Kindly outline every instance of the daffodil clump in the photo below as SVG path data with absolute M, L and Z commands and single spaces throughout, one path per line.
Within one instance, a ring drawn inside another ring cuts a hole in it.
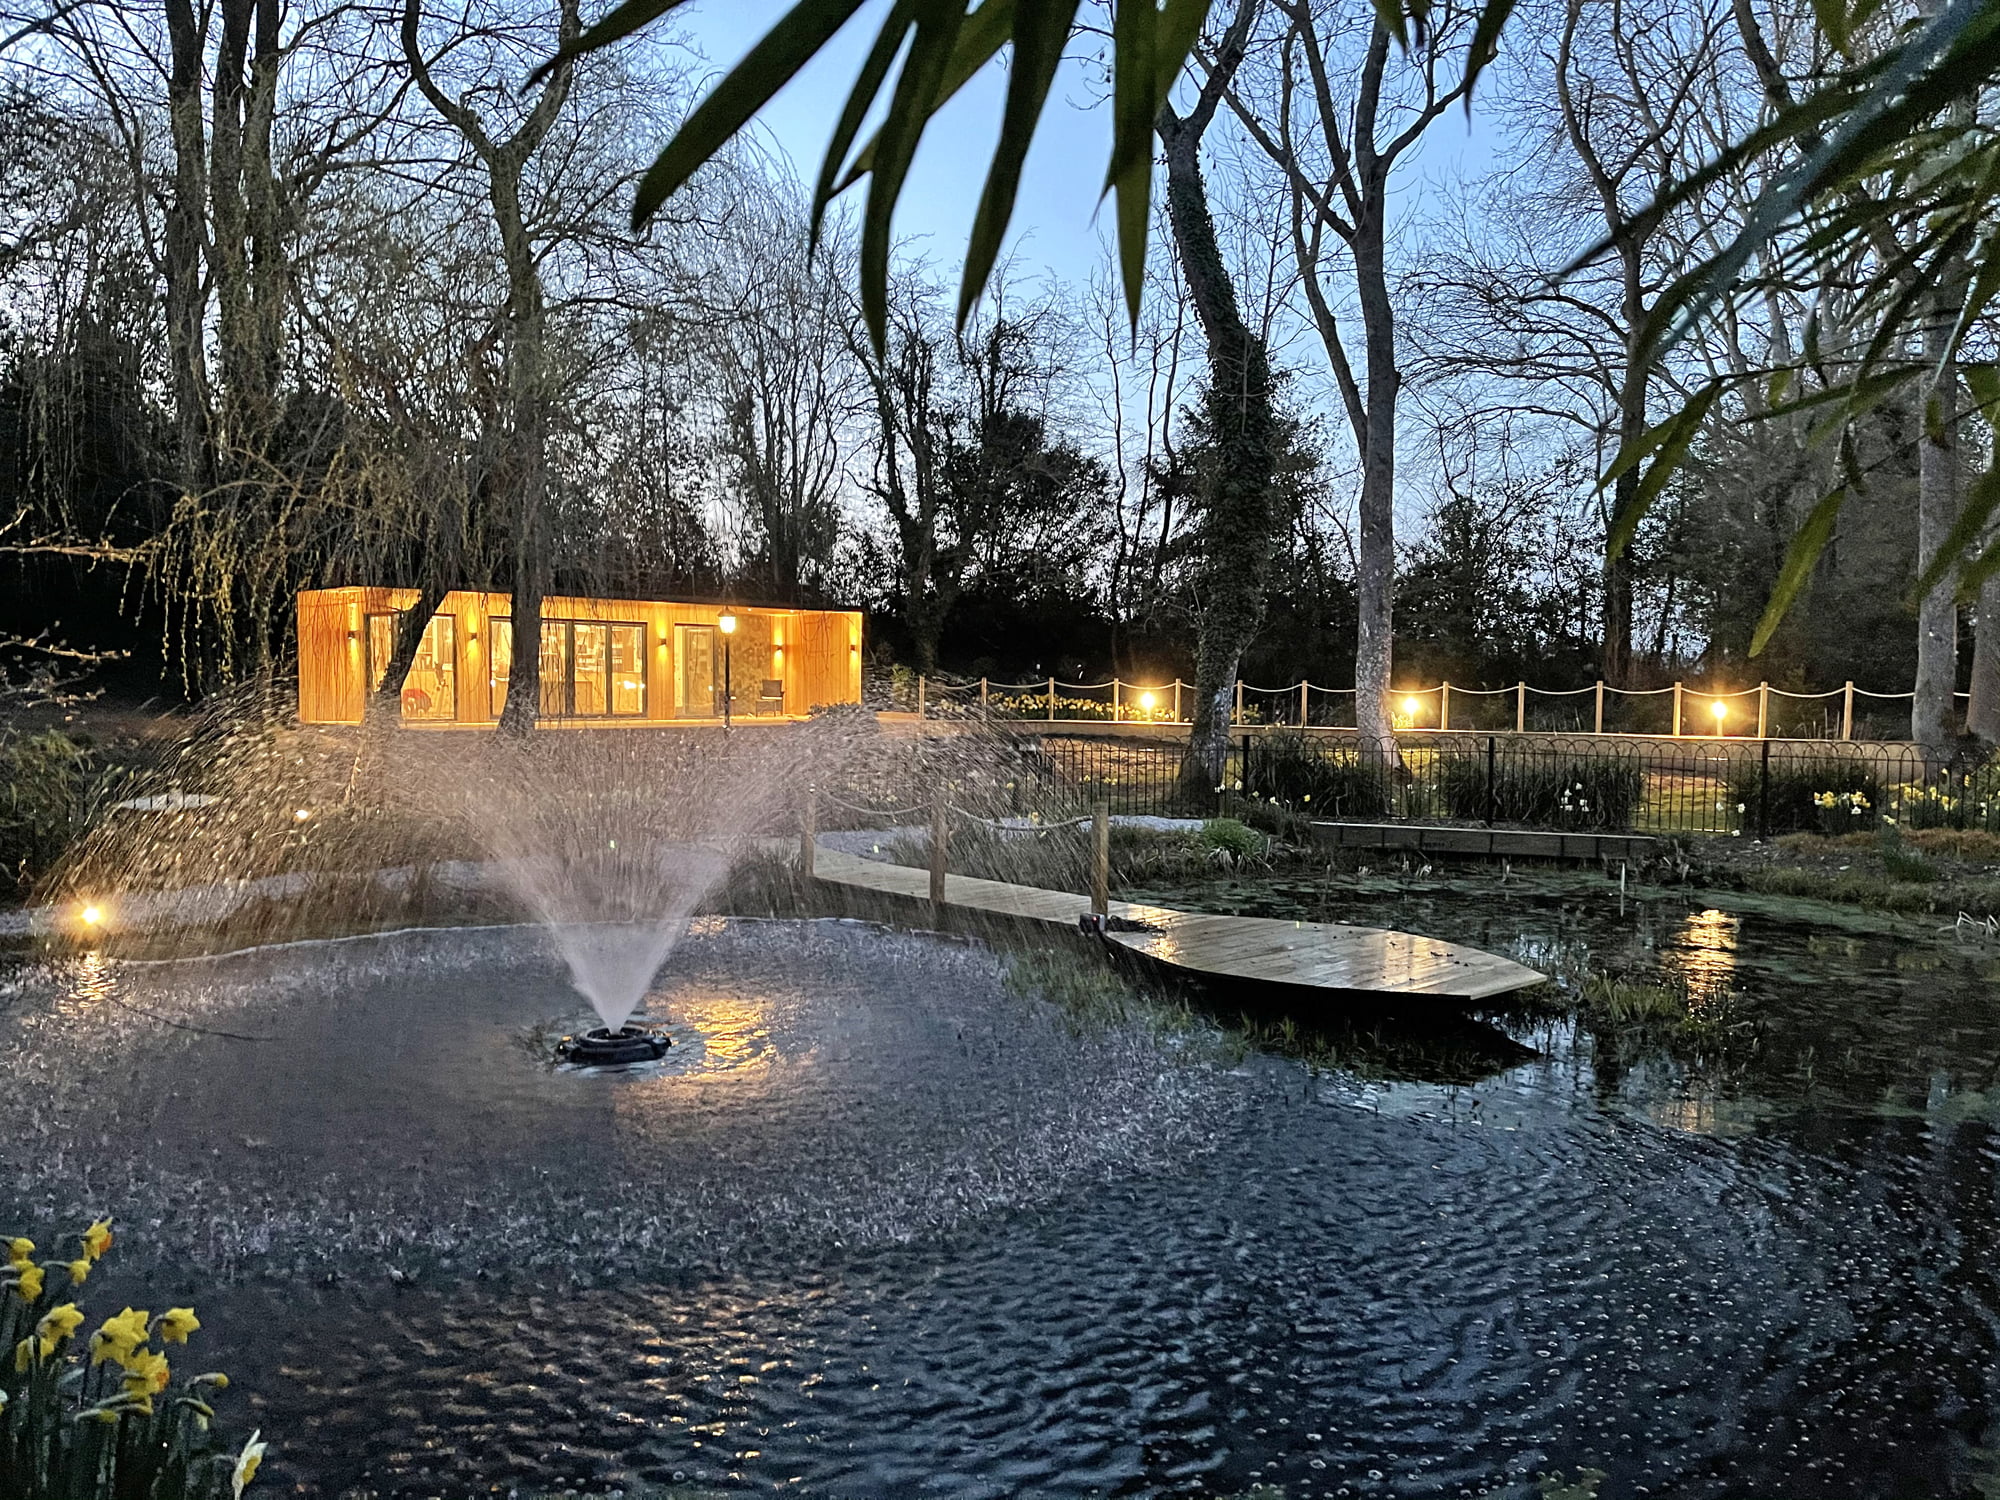
M 88 1316 L 73 1298 L 114 1242 L 110 1221 L 101 1219 L 78 1236 L 76 1256 L 38 1260 L 34 1241 L 19 1236 L 0 1242 L 7 1259 L 0 1271 L 0 1497 L 10 1500 L 223 1500 L 239 1500 L 260 1465 L 266 1447 L 255 1433 L 241 1448 L 225 1447 L 213 1430 L 212 1395 L 229 1384 L 225 1374 L 209 1372 L 176 1379 L 168 1347 L 183 1348 L 202 1325 L 192 1308 L 171 1308 L 157 1316 L 128 1306 L 85 1335 Z

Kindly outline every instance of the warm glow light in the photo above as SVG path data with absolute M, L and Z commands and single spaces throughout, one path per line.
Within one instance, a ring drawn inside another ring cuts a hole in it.
M 98 905 L 87 905 L 80 911 L 80 917 L 85 926 L 97 926 L 103 921 L 104 913 Z
M 723 613 L 718 619 L 718 627 L 723 634 L 727 635 L 735 633 L 738 619 L 731 613 Z
M 1155 706 L 1157 700 L 1154 692 L 1149 690 L 1142 692 L 1139 696 L 1139 703 L 1142 710 L 1151 711 Z
M 1408 696 L 1403 701 L 1403 708 L 1406 714 L 1414 716 L 1421 710 L 1420 700 L 1414 696 Z
M 1711 703 L 1711 712 L 1715 718 L 1719 722 L 1725 718 L 1728 711 L 1726 706 L 1720 699 Z
M 294 814 L 295 821 L 302 822 L 307 821 L 312 815 L 310 810 L 306 808 L 297 808 Z

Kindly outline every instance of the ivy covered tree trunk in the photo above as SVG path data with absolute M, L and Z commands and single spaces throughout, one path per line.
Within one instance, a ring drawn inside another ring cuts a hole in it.
M 1261 626 L 1274 547 L 1277 432 L 1268 352 L 1262 338 L 1245 322 L 1215 231 L 1199 160 L 1201 138 L 1240 65 L 1262 0 L 1242 0 L 1194 105 L 1184 119 L 1166 105 L 1155 124 L 1166 158 L 1168 216 L 1185 284 L 1206 338 L 1209 369 L 1205 399 L 1215 447 L 1215 463 L 1203 496 L 1199 590 L 1201 599 L 1189 751 L 1182 772 L 1183 789 L 1193 798 L 1212 793 L 1224 776 L 1235 686 L 1243 653 Z

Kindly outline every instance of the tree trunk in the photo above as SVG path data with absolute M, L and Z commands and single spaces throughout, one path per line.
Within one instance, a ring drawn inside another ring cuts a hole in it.
M 1363 323 L 1367 375 L 1366 440 L 1363 452 L 1356 573 L 1358 620 L 1355 668 L 1357 732 L 1361 754 L 1385 770 L 1399 761 L 1390 704 L 1395 554 L 1394 513 L 1396 413 L 1401 377 L 1395 350 L 1395 317 L 1386 279 L 1383 221 L 1387 211 L 1386 176 L 1379 187 L 1372 183 L 1357 221 L 1353 250 L 1357 292 Z
M 365 704 L 364 721 L 371 728 L 392 726 L 400 722 L 402 688 L 412 667 L 429 622 L 442 604 L 446 591 L 445 584 L 432 580 L 424 583 L 414 604 L 396 617 L 396 630 L 391 655 L 382 680 L 369 694 Z
M 1242 59 L 1259 0 L 1242 0 L 1198 101 L 1185 120 L 1163 107 L 1157 126 L 1166 156 L 1168 215 L 1184 279 L 1207 342 L 1209 368 L 1206 401 L 1217 454 L 1203 515 L 1199 624 L 1189 753 L 1182 772 L 1183 790 L 1192 798 L 1214 793 L 1226 766 L 1234 688 L 1243 654 L 1261 624 L 1273 546 L 1276 428 L 1268 354 L 1261 337 L 1245 323 L 1217 239 L 1198 157 L 1202 135 Z
M 205 259 L 206 145 L 200 93 L 203 73 L 201 30 L 189 0 L 168 0 L 166 11 L 171 56 L 167 89 L 169 121 L 174 157 L 174 178 L 164 217 L 165 304 L 174 417 L 177 481 L 184 495 L 199 495 L 209 488 L 212 477 L 209 447 L 209 394 L 204 344 L 207 300 Z
M 1945 759 L 1956 736 L 1955 693 L 1958 642 L 1954 571 L 1948 571 L 1919 599 L 1917 668 L 1912 707 L 1912 736 L 1931 759 Z M 1956 366 L 1947 366 L 1944 378 L 1929 394 L 1919 439 L 1919 521 L 1918 572 L 1929 569 L 1958 515 Z M 1925 352 L 1927 364 L 1942 356 L 1950 325 L 1935 321 L 1926 329 Z
M 2000 576 L 1985 580 L 1978 595 L 1967 724 L 1967 730 L 1989 746 L 2000 744 Z

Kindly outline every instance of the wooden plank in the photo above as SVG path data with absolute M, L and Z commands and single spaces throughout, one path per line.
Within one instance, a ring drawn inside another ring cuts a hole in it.
M 1107 939 L 1163 964 L 1214 976 L 1351 993 L 1406 996 L 1469 1003 L 1540 983 L 1545 976 L 1509 960 L 1468 947 L 1397 931 L 1338 924 L 1227 916 L 1113 901 L 1111 916 L 1145 924 L 1147 931 L 1109 931 Z M 944 895 L 948 906 L 1000 916 L 1073 928 L 1091 910 L 1088 896 L 947 874 Z M 814 875 L 833 884 L 920 901 L 928 901 L 928 871 L 823 849 L 815 852 Z

